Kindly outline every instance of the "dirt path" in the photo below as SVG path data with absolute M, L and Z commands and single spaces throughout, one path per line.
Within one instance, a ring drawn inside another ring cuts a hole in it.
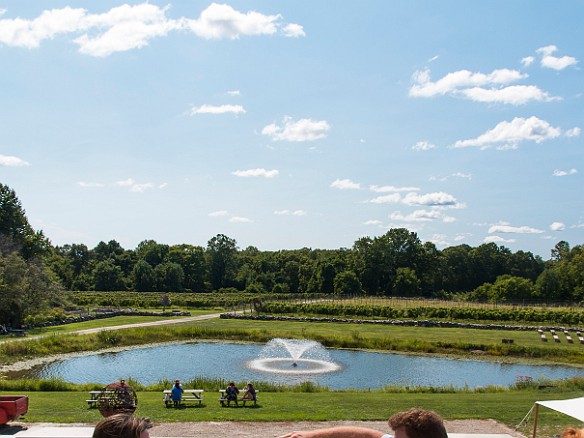
M 144 322 L 112 326 L 93 328 L 67 332 L 67 334 L 89 334 L 107 330 L 118 330 L 135 327 L 156 326 L 174 324 L 218 318 L 220 317 L 221 313 L 214 313 L 212 314 L 208 314 L 182 318 L 175 318 L 149 322 Z M 38 339 L 55 335 L 53 334 L 45 334 L 43 335 L 36 335 L 17 338 L 12 338 L 0 341 L 0 344 L 8 342 L 21 341 L 25 341 L 33 339 Z
M 278 437 L 289 432 L 309 430 L 339 426 L 354 426 L 370 428 L 386 433 L 391 432 L 386 421 L 333 421 L 329 422 L 200 422 L 178 423 L 155 423 L 149 434 L 153 437 L 190 437 L 223 438 L 227 435 L 231 438 L 256 437 Z M 507 434 L 513 437 L 525 438 L 525 436 L 508 427 L 493 420 L 453 420 L 444 422 L 448 433 L 487 434 Z M 83 423 L 69 424 L 43 423 L 12 423 L 0 428 L 0 434 L 12 435 L 17 432 L 37 426 L 52 427 L 93 427 L 94 424 Z
M 223 438 L 227 435 L 232 438 L 243 437 L 277 437 L 292 431 L 310 430 L 338 426 L 355 426 L 371 428 L 386 433 L 390 431 L 387 421 L 362 422 L 356 421 L 333 421 L 329 422 L 229 422 L 171 423 L 155 424 L 150 436 L 157 437 L 190 437 Z M 445 422 L 447 431 L 451 433 L 499 434 L 508 434 L 515 437 L 525 437 L 512 429 L 493 420 L 454 420 Z
M 157 326 L 181 323 L 194 321 L 198 321 L 210 319 L 219 318 L 222 313 L 212 313 L 214 314 L 209 314 L 190 317 L 169 319 L 157 321 L 128 324 L 115 326 L 94 328 L 92 329 L 87 329 L 70 332 L 76 334 L 87 334 L 96 333 L 100 331 L 109 330 L 118 330 L 135 327 Z

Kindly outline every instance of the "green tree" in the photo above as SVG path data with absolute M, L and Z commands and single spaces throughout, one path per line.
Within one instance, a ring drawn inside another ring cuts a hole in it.
M 209 240 L 206 253 L 210 279 L 211 284 L 214 290 L 232 286 L 234 283 L 237 267 L 237 254 L 238 248 L 235 240 L 228 237 L 222 234 L 221 233 Z
M 48 273 L 38 261 L 28 261 L 17 254 L 13 253 L 5 257 L 0 257 L 0 303 L 0 324 L 16 327 L 20 327 L 26 317 L 38 313 L 47 307 L 49 300 L 55 296 L 58 289 Z
M 0 183 L 0 254 L 9 254 L 15 251 L 27 260 L 47 253 L 50 247 L 50 244 L 41 231 L 35 231 L 30 225 L 20 201 L 17 197 L 15 192 L 6 185 Z
M 143 292 L 148 291 L 152 291 L 156 290 L 156 280 L 154 270 L 151 265 L 144 260 L 139 260 L 134 266 L 132 275 L 134 287 L 136 291 Z
M 418 296 L 420 291 L 420 285 L 421 283 L 413 269 L 406 267 L 397 268 L 393 287 L 394 295 L 401 296 Z
M 125 289 L 122 280 L 122 271 L 120 267 L 116 265 L 112 259 L 106 259 L 108 260 L 101 261 L 97 263 L 93 272 L 94 286 L 96 291 L 115 291 Z
M 165 259 L 165 261 L 178 264 L 182 267 L 184 275 L 183 285 L 185 289 L 196 292 L 205 292 L 205 279 L 206 275 L 205 256 L 204 249 L 200 246 L 196 246 L 185 244 L 177 245 L 171 246 Z
M 138 259 L 142 259 L 149 263 L 152 267 L 156 267 L 159 264 L 163 262 L 169 251 L 169 246 L 164 244 L 160 244 L 153 240 L 145 240 L 139 243 L 135 251 L 136 255 Z
M 174 263 L 163 263 L 158 265 L 154 268 L 154 272 L 158 290 L 166 292 L 179 292 L 183 290 L 182 284 L 184 279 L 184 273 L 181 265 Z
M 334 293 L 337 295 L 361 295 L 362 291 L 362 286 L 360 281 L 357 275 L 352 271 L 343 271 L 337 275 L 334 279 Z

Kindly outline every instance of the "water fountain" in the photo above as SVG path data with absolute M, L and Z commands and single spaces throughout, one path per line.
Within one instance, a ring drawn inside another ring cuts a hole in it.
M 259 358 L 248 362 L 248 367 L 257 371 L 269 373 L 288 374 L 319 374 L 335 372 L 341 369 L 341 366 L 331 360 L 327 351 L 320 343 L 310 340 L 303 340 L 274 338 L 267 343 L 260 353 Z

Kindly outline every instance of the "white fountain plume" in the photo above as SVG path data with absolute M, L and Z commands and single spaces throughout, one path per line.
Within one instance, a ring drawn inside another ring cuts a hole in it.
M 248 362 L 249 367 L 258 371 L 270 373 L 289 374 L 319 374 L 328 373 L 340 370 L 340 366 L 331 360 L 327 350 L 319 343 L 315 341 L 302 339 L 302 340 L 275 338 L 268 342 L 262 350 L 258 359 Z

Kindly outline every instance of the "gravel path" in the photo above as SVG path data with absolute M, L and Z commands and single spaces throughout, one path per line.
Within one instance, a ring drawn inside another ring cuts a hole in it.
M 309 430 L 338 426 L 356 426 L 370 428 L 384 432 L 390 432 L 389 426 L 386 421 L 365 422 L 351 421 L 333 421 L 329 422 L 234 422 L 230 423 L 222 422 L 176 423 L 155 424 L 151 432 L 152 437 L 192 437 L 223 438 L 227 435 L 231 438 L 244 437 L 276 437 L 292 431 Z M 445 422 L 447 431 L 453 433 L 508 434 L 512 436 L 524 438 L 524 436 L 510 428 L 493 420 L 454 420 Z
M 154 438 L 188 437 L 223 438 L 227 435 L 231 438 L 250 437 L 259 437 L 274 438 L 292 431 L 310 430 L 338 426 L 354 426 L 370 428 L 384 432 L 391 432 L 386 421 L 370 421 L 366 422 L 352 421 L 332 421 L 330 422 L 201 422 L 179 423 L 155 423 L 149 434 Z M 506 434 L 519 438 L 527 438 L 512 429 L 493 420 L 453 420 L 444 422 L 448 433 L 489 434 Z M 94 424 L 83 423 L 67 424 L 45 423 L 11 423 L 5 426 L 0 426 L 0 435 L 13 435 L 18 432 L 40 426 L 49 427 L 93 427 Z

